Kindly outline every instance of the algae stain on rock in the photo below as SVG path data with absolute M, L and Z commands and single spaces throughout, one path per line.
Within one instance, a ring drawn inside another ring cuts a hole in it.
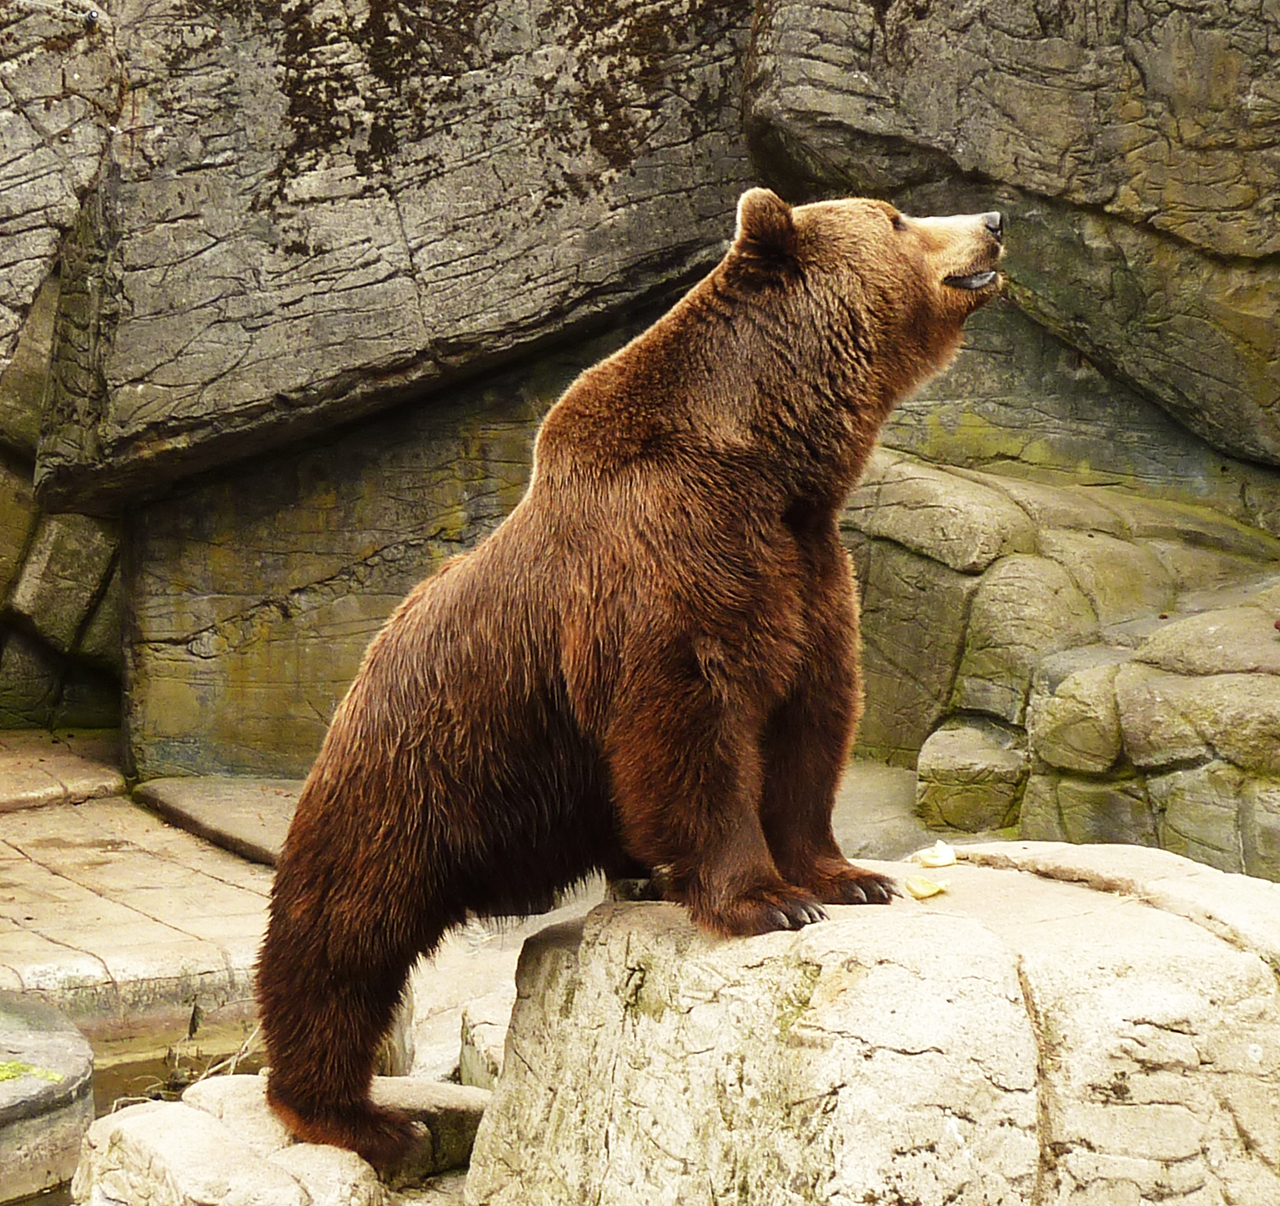
M 54 1070 L 42 1068 L 19 1061 L 0 1061 L 0 1081 L 15 1080 L 27 1076 L 52 1083 L 61 1083 L 65 1078 L 64 1074 Z
M 794 975 L 781 989 L 777 998 L 775 1025 L 780 1038 L 785 1042 L 791 1039 L 792 1031 L 809 1010 L 814 1001 L 815 993 L 821 980 L 823 969 L 819 963 L 801 962 L 794 968 Z

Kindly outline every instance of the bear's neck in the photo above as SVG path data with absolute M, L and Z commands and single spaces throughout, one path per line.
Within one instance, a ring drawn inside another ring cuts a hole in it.
M 727 295 L 715 271 L 658 321 L 611 357 L 583 373 L 548 414 L 538 438 L 536 456 L 539 472 L 605 474 L 677 458 L 706 467 L 732 464 L 735 479 L 758 497 L 769 496 L 785 511 L 794 507 L 816 514 L 840 508 L 862 472 L 877 435 L 896 398 L 888 396 L 869 349 L 855 340 L 819 336 L 815 323 L 771 314 L 765 304 L 746 304 Z

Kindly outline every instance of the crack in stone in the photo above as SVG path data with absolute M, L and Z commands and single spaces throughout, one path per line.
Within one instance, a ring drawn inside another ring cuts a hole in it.
M 192 632 L 172 637 L 148 637 L 141 643 L 152 648 L 185 648 L 195 657 L 203 660 L 218 659 L 249 646 L 264 638 L 262 627 L 313 611 L 333 600 L 354 593 L 367 585 L 372 574 L 384 564 L 394 565 L 412 554 L 442 546 L 443 551 L 459 551 L 465 542 L 449 539 L 438 529 L 428 536 L 405 539 L 382 546 L 331 575 L 294 588 L 281 597 L 272 597 Z

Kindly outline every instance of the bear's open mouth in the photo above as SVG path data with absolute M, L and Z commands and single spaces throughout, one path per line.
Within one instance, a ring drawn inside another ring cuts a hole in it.
M 956 288 L 968 290 L 976 290 L 984 288 L 993 283 L 998 275 L 994 269 L 984 269 L 965 274 L 952 275 L 944 278 L 944 284 Z

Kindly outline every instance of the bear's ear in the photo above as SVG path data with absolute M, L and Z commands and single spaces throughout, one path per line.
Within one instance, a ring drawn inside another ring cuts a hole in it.
M 796 249 L 796 234 L 791 207 L 771 190 L 757 187 L 746 191 L 740 199 L 737 212 L 737 228 L 734 244 L 734 250 L 771 259 L 792 257 Z

